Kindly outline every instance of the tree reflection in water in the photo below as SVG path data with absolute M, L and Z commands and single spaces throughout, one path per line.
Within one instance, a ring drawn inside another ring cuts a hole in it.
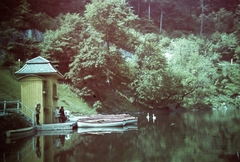
M 163 112 L 155 113 L 157 120 L 154 122 L 148 121 L 145 114 L 139 115 L 138 130 L 136 131 L 129 131 L 119 134 L 102 134 L 96 135 L 78 134 L 75 140 L 78 142 L 67 150 L 69 154 L 71 151 L 72 159 L 76 160 L 80 159 L 83 161 L 131 161 L 209 161 L 232 161 L 239 160 L 237 154 L 237 149 L 240 148 L 240 135 L 239 123 L 240 121 L 238 108 L 237 110 L 219 111 L 203 111 L 179 113 L 177 112 Z
M 178 112 L 154 112 L 156 119 L 153 123 L 152 116 L 152 112 L 150 112 L 150 120 L 145 119 L 147 114 L 139 114 L 138 128 L 137 130 L 127 131 L 119 133 L 86 134 L 74 132 L 71 136 L 71 138 L 65 139 L 58 149 L 56 148 L 54 142 L 52 142 L 54 146 L 52 154 L 45 149 L 44 156 L 50 156 L 56 162 L 66 161 L 71 162 L 80 161 L 87 162 L 116 162 L 159 161 L 169 162 L 182 161 L 200 162 L 219 161 L 239 161 L 237 154 L 237 150 L 240 149 L 240 131 L 239 127 L 240 117 L 240 113 L 238 109 L 234 110 L 220 111 L 206 111 L 186 112 L 182 113 Z M 47 137 L 55 140 L 57 136 Z

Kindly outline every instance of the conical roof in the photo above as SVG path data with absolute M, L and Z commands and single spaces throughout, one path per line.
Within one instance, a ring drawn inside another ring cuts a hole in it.
M 20 69 L 16 72 L 14 73 L 22 75 L 32 74 L 41 75 L 58 74 L 57 75 L 62 78 L 63 76 L 58 70 L 54 68 L 48 60 L 40 56 L 37 57 L 27 61 L 25 65 Z

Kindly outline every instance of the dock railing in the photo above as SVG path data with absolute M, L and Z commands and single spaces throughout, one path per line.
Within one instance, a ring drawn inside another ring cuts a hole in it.
M 31 121 L 32 126 L 34 126 L 34 111 L 29 108 L 23 104 L 18 100 L 16 101 L 0 101 L 0 115 L 5 116 L 3 115 L 7 115 L 12 112 L 19 113 L 23 114 L 29 121 Z

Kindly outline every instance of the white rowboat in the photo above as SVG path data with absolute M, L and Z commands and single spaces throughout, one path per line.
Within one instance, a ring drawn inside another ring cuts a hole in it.
M 99 127 L 119 127 L 127 125 L 136 124 L 137 122 L 137 117 L 134 117 L 127 114 L 121 114 L 117 115 L 96 115 L 85 117 L 83 117 L 77 120 L 77 124 L 78 128 L 82 128 Z

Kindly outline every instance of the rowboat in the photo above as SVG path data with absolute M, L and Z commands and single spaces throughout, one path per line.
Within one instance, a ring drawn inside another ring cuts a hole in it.
M 137 117 L 130 116 L 129 114 L 120 114 L 116 115 L 94 115 L 86 117 L 83 117 L 77 120 L 77 124 L 78 128 L 82 128 L 97 127 L 119 127 L 132 124 L 136 124 L 137 122 Z

